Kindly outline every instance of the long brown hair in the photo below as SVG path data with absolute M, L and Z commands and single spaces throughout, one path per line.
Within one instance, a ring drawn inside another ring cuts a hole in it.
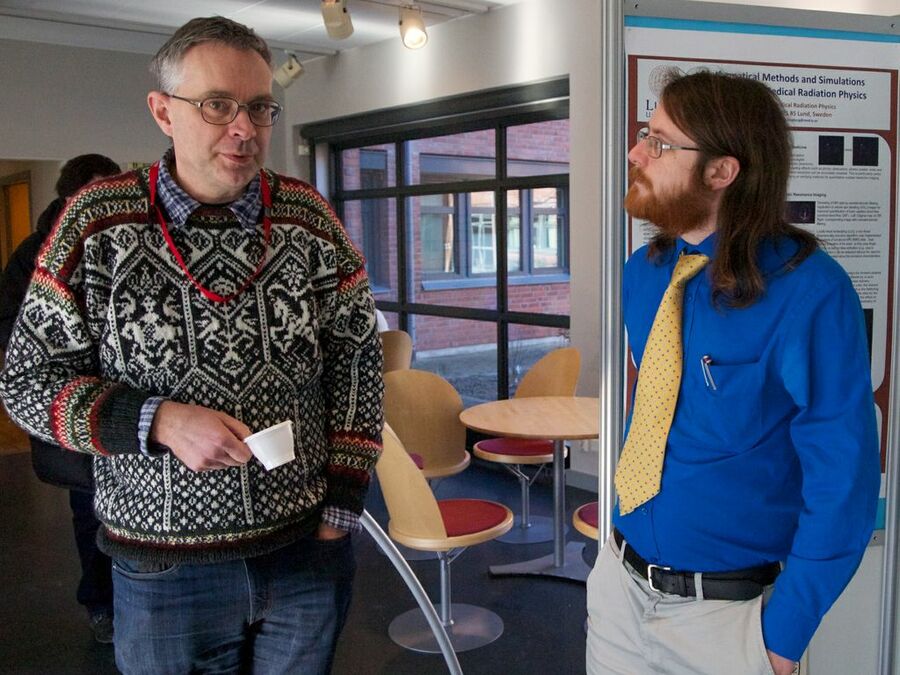
M 697 168 L 700 179 L 707 160 L 730 155 L 740 162 L 740 170 L 736 179 L 725 191 L 719 207 L 717 226 L 718 237 L 716 255 L 710 269 L 714 301 L 724 300 L 731 307 L 746 307 L 756 301 L 765 290 L 765 281 L 756 258 L 762 241 L 787 237 L 798 243 L 798 249 L 785 266 L 791 270 L 818 248 L 818 241 L 814 235 L 785 221 L 785 206 L 792 151 L 790 131 L 780 101 L 768 87 L 760 82 L 736 75 L 702 71 L 672 80 L 663 90 L 660 101 L 669 117 L 701 150 Z M 674 240 L 669 236 L 659 233 L 650 243 L 650 256 L 656 256 L 672 248 Z

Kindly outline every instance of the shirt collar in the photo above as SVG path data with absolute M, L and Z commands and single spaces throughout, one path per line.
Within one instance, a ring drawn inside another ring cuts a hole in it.
M 675 245 L 673 253 L 675 259 L 683 253 L 689 254 L 702 253 L 712 260 L 714 257 L 717 241 L 717 232 L 713 232 L 698 244 L 691 244 L 680 238 L 676 239 Z
M 203 205 L 183 190 L 174 179 L 168 168 L 170 164 L 175 162 L 174 149 L 169 149 L 160 161 L 157 188 L 158 198 L 170 220 L 172 228 L 176 229 L 183 226 L 194 211 Z M 258 173 L 249 184 L 239 199 L 224 206 L 233 212 L 242 228 L 250 230 L 255 229 L 262 208 L 260 186 L 260 177 Z

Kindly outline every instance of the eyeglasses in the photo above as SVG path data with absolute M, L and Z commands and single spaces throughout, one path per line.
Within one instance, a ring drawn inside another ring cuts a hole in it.
M 696 147 L 681 146 L 663 142 L 658 138 L 650 134 L 649 128 L 644 127 L 638 130 L 636 138 L 638 144 L 645 140 L 647 145 L 646 148 L 648 153 L 651 158 L 659 158 L 664 150 L 679 150 L 701 151 L 701 149 Z
M 266 127 L 274 125 L 284 108 L 279 103 L 268 100 L 259 100 L 244 104 L 230 97 L 212 97 L 201 100 L 190 99 L 173 94 L 168 94 L 172 98 L 192 104 L 198 108 L 204 121 L 214 125 L 227 125 L 234 121 L 241 109 L 245 109 L 252 123 L 257 126 Z

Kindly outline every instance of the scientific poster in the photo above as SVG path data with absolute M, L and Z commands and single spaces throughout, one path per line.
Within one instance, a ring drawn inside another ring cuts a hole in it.
M 898 45 L 860 34 L 810 35 L 766 34 L 765 27 L 752 26 L 742 33 L 739 25 L 681 21 L 632 18 L 626 21 L 627 89 L 626 125 L 629 140 L 649 121 L 662 86 L 671 75 L 703 69 L 730 72 L 767 83 L 783 101 L 793 135 L 792 175 L 788 190 L 788 220 L 813 232 L 823 243 L 825 249 L 847 270 L 861 299 L 867 324 L 873 383 L 884 467 L 891 367 L 893 314 L 892 309 L 896 283 L 893 266 L 897 212 L 897 153 Z M 648 239 L 652 231 L 648 224 L 628 219 L 628 255 Z

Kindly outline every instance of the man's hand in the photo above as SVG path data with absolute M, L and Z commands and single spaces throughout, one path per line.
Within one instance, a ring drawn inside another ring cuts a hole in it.
M 200 406 L 167 401 L 163 401 L 157 409 L 150 431 L 150 440 L 165 445 L 191 470 L 200 471 L 239 466 L 246 463 L 252 456 L 251 449 L 241 440 L 252 433 L 248 427 L 240 421 L 224 413 Z
M 770 650 L 767 650 L 768 657 L 774 673 L 777 675 L 790 675 L 795 672 L 795 662 L 779 655 Z
M 347 535 L 347 531 L 333 527 L 323 522 L 319 524 L 318 529 L 316 534 L 316 538 L 322 540 L 332 540 L 339 539 Z

